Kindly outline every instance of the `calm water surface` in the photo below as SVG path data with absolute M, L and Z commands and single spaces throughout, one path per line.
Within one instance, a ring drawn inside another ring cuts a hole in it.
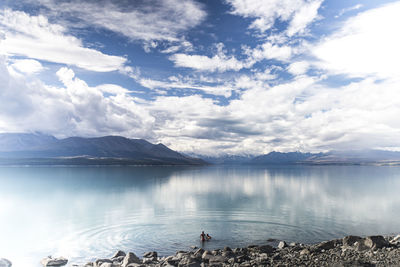
M 163 255 L 180 250 L 187 250 L 192 245 L 201 246 L 198 237 L 202 229 L 213 235 L 213 241 L 205 243 L 205 248 L 236 247 L 252 244 L 264 244 L 268 238 L 273 238 L 306 243 L 320 241 L 351 234 L 365 235 L 370 234 L 388 234 L 400 232 L 400 167 L 348 166 L 284 166 L 268 168 L 254 167 L 179 167 L 0 167 L 0 256 L 10 259 L 16 267 L 39 266 L 39 260 L 48 255 L 69 257 L 71 263 L 83 263 L 98 257 L 109 257 L 117 249 L 132 251 L 141 256 L 143 252 L 154 250 Z

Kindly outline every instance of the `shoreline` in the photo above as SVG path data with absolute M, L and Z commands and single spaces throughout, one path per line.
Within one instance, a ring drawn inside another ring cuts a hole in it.
M 112 267 L 179 266 L 283 266 L 400 266 L 400 235 L 394 236 L 384 236 L 378 235 L 365 237 L 355 236 L 347 236 L 342 238 L 311 244 L 292 243 L 288 244 L 284 241 L 280 241 L 278 246 L 264 245 L 252 245 L 242 248 L 231 248 L 227 247 L 210 251 L 193 246 L 187 251 L 178 251 L 173 255 L 159 257 L 157 252 L 148 252 L 140 257 L 131 252 L 118 251 L 109 259 L 100 258 L 94 261 L 81 265 L 75 264 L 72 262 L 67 266 L 92 267 Z M 65 258 L 55 258 L 52 260 L 60 260 Z M 63 266 L 61 265 L 51 265 L 54 266 Z M 43 261 L 42 265 L 46 266 Z

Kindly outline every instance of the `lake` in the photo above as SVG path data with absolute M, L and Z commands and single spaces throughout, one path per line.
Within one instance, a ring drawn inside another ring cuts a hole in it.
M 225 246 L 238 247 L 254 244 L 265 244 L 269 238 L 308 243 L 342 237 L 346 235 L 391 234 L 400 233 L 400 167 L 356 166 L 283 166 L 265 167 L 243 166 L 169 167 L 134 167 L 115 166 L 111 167 L 0 167 L 0 256 L 11 260 L 16 267 L 39 266 L 40 259 L 49 255 L 67 257 L 71 263 L 82 263 L 102 257 L 109 257 L 117 250 L 131 251 L 140 256 L 145 252 L 154 250 L 163 256 L 179 250 L 188 250 L 191 245 L 201 246 L 198 235 L 203 230 L 214 238 L 204 244 L 205 249 L 221 248 Z

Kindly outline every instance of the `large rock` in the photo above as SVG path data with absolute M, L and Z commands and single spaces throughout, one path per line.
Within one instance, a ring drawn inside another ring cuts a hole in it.
M 178 266 L 190 266 L 194 267 L 196 266 L 200 266 L 200 261 L 192 255 L 188 255 L 188 256 L 182 258 L 179 263 Z
M 280 241 L 278 245 L 279 250 L 280 249 L 284 249 L 283 248 L 287 247 L 287 245 L 285 241 Z
M 394 237 L 391 241 L 391 242 L 395 242 L 400 241 L 400 235 L 398 235 Z
M 63 257 L 53 258 L 50 256 L 41 260 L 41 264 L 44 266 L 62 266 L 66 265 L 68 261 L 67 259 Z
M 201 258 L 204 252 L 205 252 L 204 249 L 200 248 L 196 249 L 194 252 L 194 256 L 198 258 Z
M 221 263 L 221 264 L 228 261 L 228 259 L 226 257 L 222 256 L 212 256 L 209 260 L 210 265 L 215 264 Z
M 9 260 L 2 258 L 0 258 L 0 267 L 11 267 L 12 265 L 12 264 Z
M 342 241 L 343 247 L 347 248 L 348 247 L 352 247 L 354 246 L 356 242 L 363 242 L 364 239 L 363 238 L 358 236 L 353 236 L 352 235 L 344 237 Z
M 364 241 L 364 245 L 372 249 L 377 249 L 387 247 L 391 246 L 390 245 L 390 243 L 382 236 L 367 236 Z
M 140 259 L 133 253 L 131 252 L 129 252 L 125 257 L 123 261 L 121 266 L 123 267 L 127 267 L 130 263 L 141 263 Z
M 148 252 L 143 255 L 143 257 L 148 258 L 157 258 L 158 256 L 157 252 L 155 251 L 151 251 L 153 252 Z
M 330 240 L 332 241 L 327 241 L 319 243 L 316 247 L 316 248 L 318 251 L 325 250 L 329 250 L 334 248 L 336 244 L 336 240 Z
M 126 255 L 127 254 L 123 251 L 119 250 L 115 253 L 114 254 L 111 258 L 117 258 L 123 256 L 125 257 Z

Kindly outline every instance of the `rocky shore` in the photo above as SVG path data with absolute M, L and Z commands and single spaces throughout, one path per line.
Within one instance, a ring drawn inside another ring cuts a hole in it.
M 232 249 L 227 247 L 210 251 L 201 248 L 193 247 L 187 251 L 178 251 L 173 255 L 161 257 L 155 252 L 147 252 L 140 258 L 132 252 L 117 251 L 111 258 L 105 259 L 98 259 L 93 262 L 89 262 L 83 265 L 73 264 L 69 266 L 82 267 L 110 267 L 173 266 L 277 266 L 400 266 L 400 235 L 395 236 L 369 236 L 365 237 L 353 236 L 347 236 L 341 239 L 337 239 L 309 245 L 296 243 L 292 243 L 288 244 L 281 240 L 277 246 L 265 245 L 253 245 L 243 248 L 236 248 Z M 43 266 L 61 266 L 66 264 L 68 260 L 64 258 L 50 258 L 42 259 Z M 268 240 L 272 242 L 275 240 Z
M 347 236 L 341 239 L 337 239 L 309 245 L 294 243 L 288 244 L 281 240 L 277 246 L 265 245 L 253 245 L 243 248 L 236 248 L 232 249 L 228 247 L 211 251 L 205 250 L 201 248 L 193 247 L 188 251 L 179 251 L 172 255 L 164 257 L 159 257 L 157 252 L 150 252 L 146 253 L 140 258 L 132 252 L 126 253 L 122 251 L 117 251 L 110 259 L 101 259 L 81 265 L 71 265 L 82 267 L 129 267 L 152 266 L 247 266 L 400 266 L 400 235 L 396 236 L 370 236 L 366 237 L 352 236 Z

